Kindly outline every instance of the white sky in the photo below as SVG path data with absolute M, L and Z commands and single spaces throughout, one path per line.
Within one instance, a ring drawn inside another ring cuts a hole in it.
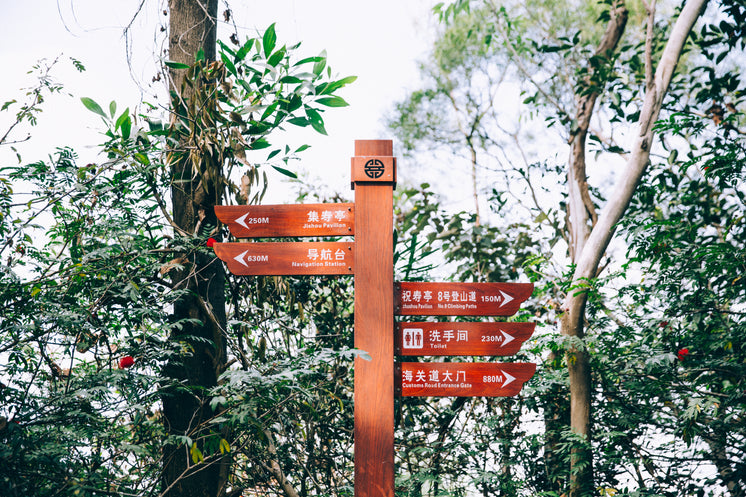
M 21 101 L 23 87 L 33 83 L 26 74 L 38 60 L 62 57 L 52 74 L 72 96 L 54 98 L 45 105 L 37 127 L 31 130 L 31 139 L 18 146 L 25 163 L 44 158 L 58 146 L 73 145 L 84 161 L 92 161 L 103 127 L 98 117 L 81 106 L 80 97 L 91 97 L 105 108 L 111 100 L 116 100 L 119 110 L 136 107 L 142 97 L 153 102 L 152 94 L 163 87 L 147 87 L 157 70 L 156 60 L 163 48 L 163 36 L 158 27 L 168 23 L 164 14 L 166 0 L 144 0 L 143 12 L 133 24 L 132 76 L 127 66 L 123 27 L 129 24 L 141 0 L 0 0 L 0 62 L 4 68 L 0 84 L 0 103 L 16 98 Z M 324 116 L 329 137 L 306 131 L 296 142 L 311 144 L 312 148 L 302 154 L 299 167 L 309 172 L 309 177 L 328 185 L 329 189 L 349 196 L 349 165 L 355 139 L 390 138 L 381 124 L 381 116 L 417 82 L 417 60 L 423 58 L 433 36 L 434 20 L 430 10 L 437 0 L 379 0 L 375 2 L 356 0 L 278 0 L 272 1 L 232 0 L 230 4 L 238 27 L 247 29 L 241 36 L 264 29 L 273 22 L 277 23 L 278 43 L 290 44 L 303 41 L 299 55 L 310 56 L 327 50 L 329 64 L 339 77 L 357 75 L 359 80 L 339 93 L 351 104 L 347 108 L 329 109 Z M 269 193 L 270 202 L 291 202 L 286 189 L 274 181 Z M 0 149 L 0 164 L 16 161 L 8 146 Z M 68 56 L 80 60 L 88 69 L 79 75 L 73 68 Z M 0 113 L 0 136 L 6 131 L 11 112 Z M 28 129 L 13 133 L 16 139 L 25 137 Z M 230 34 L 229 26 L 223 26 L 224 39 Z M 227 3 L 220 1 L 220 19 Z

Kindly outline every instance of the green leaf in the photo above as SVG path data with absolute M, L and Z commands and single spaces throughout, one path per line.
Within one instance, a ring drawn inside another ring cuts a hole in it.
M 304 144 L 297 148 L 294 153 L 298 153 L 306 150 L 310 148 L 311 146 L 307 144 Z
M 318 132 L 324 135 L 327 135 L 323 122 L 323 119 L 320 114 L 317 110 L 306 106 L 306 113 L 311 123 L 311 126 Z
M 195 57 L 196 62 L 204 61 L 205 59 L 205 52 L 203 48 L 201 47 L 200 47 Z
M 251 39 L 247 40 L 247 42 L 236 52 L 235 57 L 235 61 L 240 61 L 244 59 L 251 49 L 254 43 L 255 39 Z
M 276 67 L 280 61 L 284 58 L 286 51 L 284 47 L 272 54 L 267 61 L 268 65 L 273 66 L 271 67 Z
M 109 107 L 110 115 L 113 119 L 114 117 L 116 112 L 116 108 L 117 106 L 115 101 L 111 101 Z
M 313 73 L 317 75 L 320 75 L 326 65 L 326 52 L 325 50 L 321 52 L 320 60 L 316 61 L 313 68 Z
M 281 152 L 281 149 L 275 149 L 267 156 L 267 160 L 271 160 L 273 158 Z
M 282 174 L 294 179 L 297 179 L 297 175 L 291 171 L 288 170 L 278 166 L 272 165 L 273 168 Z
M 260 138 L 256 140 L 251 144 L 251 149 L 253 150 L 257 150 L 269 147 L 270 143 L 264 138 Z
M 132 125 L 131 119 L 129 115 L 129 109 L 126 109 L 120 117 L 118 118 L 115 129 L 118 127 L 121 127 L 122 138 L 126 140 L 129 139 Z
M 317 103 L 331 107 L 344 107 L 349 105 L 344 99 L 338 96 L 334 96 L 330 97 L 324 97 L 317 99 Z
M 280 102 L 276 101 L 269 105 L 262 115 L 260 121 L 265 121 L 268 117 L 274 113 L 277 108 Z
M 218 40 L 218 44 L 221 50 L 222 51 L 227 53 L 232 56 L 236 57 L 236 52 L 229 47 L 229 46 L 222 42 L 223 41 Z
M 289 84 L 296 84 L 303 83 L 301 79 L 294 76 L 288 75 L 280 79 L 281 84 L 282 83 Z
M 350 76 L 340 80 L 322 84 L 317 87 L 317 94 L 330 94 L 343 87 L 353 82 L 357 79 L 357 76 Z
M 72 60 L 73 65 L 78 72 L 84 72 L 85 70 L 85 66 L 78 60 L 72 57 L 70 57 L 71 62 Z
M 263 45 L 265 57 L 269 57 L 274 49 L 276 42 L 275 24 L 274 23 L 268 27 L 263 36 Z
M 307 119 L 302 117 L 296 117 L 288 120 L 289 123 L 300 127 L 306 127 L 311 122 Z
M 134 157 L 136 161 L 144 165 L 148 165 L 151 163 L 150 162 L 147 156 L 139 152 L 134 154 Z
M 293 66 L 294 67 L 308 63 L 312 62 L 315 63 L 320 61 L 324 59 L 324 57 L 316 56 L 312 56 L 314 57 L 308 57 L 301 60 L 295 63 Z
M 189 69 L 190 66 L 187 64 L 171 61 L 165 61 L 164 64 L 168 67 L 174 69 Z
M 226 53 L 221 53 L 220 55 L 222 61 L 225 65 L 229 72 L 234 75 L 237 75 L 237 72 L 235 66 Z
M 108 117 L 101 107 L 95 101 L 90 98 L 86 97 L 82 97 L 81 100 L 84 106 L 89 110 L 105 118 L 109 118 Z
M 0 110 L 2 111 L 6 110 L 9 106 L 17 102 L 16 101 L 14 98 L 13 100 L 12 100 L 5 102 Z
M 115 123 L 115 130 L 120 128 L 124 122 L 129 116 L 129 109 L 127 108 L 117 119 Z

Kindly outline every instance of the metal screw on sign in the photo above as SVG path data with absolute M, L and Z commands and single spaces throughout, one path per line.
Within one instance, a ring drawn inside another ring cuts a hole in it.
M 377 159 L 371 159 L 365 163 L 364 169 L 365 173 L 368 177 L 372 179 L 376 179 L 382 176 L 385 168 L 383 163 Z

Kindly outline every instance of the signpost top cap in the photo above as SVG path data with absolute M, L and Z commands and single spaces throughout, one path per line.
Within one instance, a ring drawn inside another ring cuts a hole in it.
M 396 179 L 396 160 L 393 156 L 393 144 L 392 140 L 355 140 L 355 156 L 352 157 L 351 164 L 351 186 L 354 190 L 356 184 L 377 185 L 392 185 L 395 189 Z
M 391 140 L 377 139 L 379 140 L 355 140 L 355 156 L 384 156 L 388 157 L 393 156 L 393 141 Z

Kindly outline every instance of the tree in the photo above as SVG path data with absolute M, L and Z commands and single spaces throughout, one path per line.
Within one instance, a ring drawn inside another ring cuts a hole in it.
M 646 45 L 644 102 L 640 111 L 637 137 L 631 147 L 623 174 L 599 217 L 595 220 L 594 208 L 589 202 L 584 154 L 586 125 L 580 125 L 573 139 L 573 155 L 568 168 L 568 181 L 570 188 L 568 208 L 572 231 L 570 251 L 575 268 L 572 275 L 571 290 L 565 298 L 562 334 L 583 340 L 587 292 L 580 289 L 598 276 L 599 266 L 614 233 L 614 227 L 623 216 L 635 190 L 646 170 L 654 137 L 654 126 L 678 62 L 682 55 L 687 38 L 707 2 L 695 1 L 685 4 L 672 29 L 656 67 L 652 57 L 654 6 L 648 8 Z M 575 433 L 587 439 L 591 436 L 591 402 L 592 393 L 590 363 L 585 347 L 571 347 L 568 353 L 573 360 L 569 361 L 571 408 L 571 427 Z M 612 50 L 619 32 L 624 29 L 626 18 L 624 4 L 613 5 L 608 31 L 610 40 L 604 38 L 597 53 L 605 54 Z M 577 487 L 579 495 L 593 492 L 587 485 L 592 482 L 590 453 L 586 453 L 574 464 L 589 469 L 578 473 Z M 591 91 L 589 99 L 579 99 L 577 120 L 580 124 L 589 122 L 593 104 Z M 587 236 L 583 233 L 590 222 L 592 226 Z
M 547 461 L 571 447 L 569 472 L 546 466 L 549 480 L 569 478 L 571 495 L 589 495 L 613 477 L 604 464 L 599 475 L 593 475 L 592 455 L 595 451 L 591 428 L 591 405 L 599 409 L 595 420 L 606 419 L 597 388 L 604 378 L 602 356 L 595 348 L 598 338 L 585 332 L 590 322 L 595 334 L 614 330 L 614 323 L 598 316 L 609 305 L 604 296 L 604 255 L 614 262 L 607 250 L 618 222 L 622 219 L 650 161 L 661 147 L 654 141 L 655 124 L 665 103 L 672 109 L 680 108 L 698 88 L 725 86 L 712 76 L 707 84 L 700 85 L 693 69 L 697 57 L 686 42 L 704 9 L 705 2 L 688 2 L 668 20 L 658 13 L 654 4 L 646 5 L 646 12 L 628 12 L 624 2 L 608 2 L 601 11 L 581 2 L 556 9 L 540 3 L 523 6 L 493 2 L 456 2 L 439 7 L 442 18 L 451 20 L 434 52 L 433 67 L 444 67 L 443 47 L 458 57 L 460 47 L 465 54 L 481 53 L 478 63 L 465 55 L 458 61 L 464 67 L 481 67 L 486 74 L 491 63 L 498 65 L 496 71 L 524 92 L 526 111 L 515 126 L 490 115 L 481 121 L 479 165 L 483 171 L 499 170 L 486 190 L 492 192 L 490 207 L 515 219 L 515 213 L 526 209 L 547 238 L 541 252 L 551 254 L 558 239 L 566 241 L 568 259 L 558 258 L 557 264 L 570 263 L 565 283 L 556 285 L 545 309 L 562 309 L 562 333 L 566 338 L 551 352 L 542 372 L 548 380 L 551 367 L 561 362 L 568 372 L 571 433 L 563 433 L 561 409 L 548 416 L 551 401 L 544 403 Z M 412 148 L 439 134 L 444 126 L 432 119 L 428 106 L 436 100 L 429 96 L 455 92 L 435 78 L 426 79 L 434 86 L 415 94 L 398 108 L 392 124 L 404 143 Z M 569 146 L 569 161 L 557 168 L 546 166 L 553 159 L 529 159 L 518 139 L 528 141 L 527 129 L 537 134 L 530 116 L 541 116 L 561 131 L 561 137 Z M 605 191 L 589 186 L 586 159 L 589 142 L 605 160 L 592 162 L 595 171 L 621 156 L 625 165 L 617 175 L 618 185 Z M 461 82 L 459 91 L 478 92 L 481 81 L 483 98 L 511 90 L 506 82 L 472 78 Z M 712 7 L 724 19 L 721 33 L 738 33 L 743 9 L 728 3 Z M 565 190 L 560 203 L 566 210 L 566 218 L 540 191 L 552 192 L 551 181 L 559 179 Z M 701 46 L 733 47 L 724 37 L 711 36 Z M 477 49 L 468 49 L 446 42 L 454 33 L 468 33 L 460 42 Z M 672 80 L 678 61 L 684 60 L 684 76 Z M 468 157 L 471 144 L 460 138 L 462 154 Z M 635 30 L 630 20 L 645 23 L 646 28 Z M 718 28 L 705 27 L 703 32 L 716 33 Z M 455 119 L 449 111 L 440 121 Z M 560 381 L 552 394 L 562 394 Z M 465 118 L 464 108 L 454 110 Z M 523 192 L 514 185 L 525 184 Z M 521 153 L 510 150 L 509 143 Z
M 211 236 L 219 238 L 217 221 L 213 207 L 221 203 L 223 166 L 220 155 L 211 153 L 212 142 L 210 119 L 216 108 L 214 84 L 209 69 L 215 58 L 217 43 L 217 0 L 171 0 L 169 4 L 169 56 L 171 61 L 169 89 L 172 95 L 172 148 L 167 159 L 172 175 L 171 198 L 173 209 L 173 224 L 178 238 L 194 238 L 204 240 Z M 186 340 L 192 350 L 188 356 L 172 360 L 166 374 L 184 387 L 165 392 L 163 403 L 164 420 L 168 432 L 178 436 L 189 436 L 196 440 L 203 437 L 204 424 L 213 414 L 206 392 L 217 385 L 218 377 L 226 367 L 225 336 L 226 329 L 225 306 L 225 278 L 222 266 L 216 259 L 193 253 L 176 253 L 181 267 L 172 272 L 173 284 L 183 293 L 174 305 L 174 341 Z M 190 455 L 181 444 L 170 444 L 165 447 L 163 484 L 167 496 L 215 496 L 224 492 L 227 481 L 227 460 L 220 458 L 208 462 L 202 467 L 190 467 Z M 199 60 L 193 74 L 187 75 L 185 66 L 190 68 Z
M 333 79 L 322 55 L 296 59 L 297 47 L 279 46 L 273 25 L 260 38 L 249 38 L 235 49 L 220 43 L 220 61 L 208 62 L 199 51 L 190 62 L 167 61 L 167 66 L 184 72 L 182 86 L 193 91 L 180 93 L 167 125 L 155 107 L 135 114 L 112 103 L 105 108 L 87 97 L 80 100 L 105 126 L 101 162 L 80 165 L 73 149 L 61 147 L 42 162 L 3 166 L 0 211 L 3 262 L 0 285 L 4 317 L 0 326 L 1 378 L 0 449 L 0 491 L 3 495 L 160 494 L 201 491 L 212 495 L 241 492 L 246 486 L 260 488 L 276 479 L 290 495 L 295 482 L 282 477 L 291 451 L 309 452 L 307 470 L 323 475 L 324 465 L 345 450 L 345 440 L 327 446 L 328 455 L 321 458 L 316 435 L 302 446 L 281 442 L 284 432 L 275 430 L 274 421 L 299 419 L 285 410 L 345 401 L 344 368 L 354 354 L 346 350 L 300 346 L 288 334 L 286 343 L 269 342 L 261 333 L 276 337 L 279 324 L 261 322 L 260 307 L 277 305 L 270 318 L 281 324 L 275 313 L 289 313 L 288 323 L 302 330 L 322 323 L 330 314 L 328 296 L 291 283 L 263 281 L 246 310 L 233 308 L 235 322 L 221 328 L 198 268 L 217 265 L 206 235 L 219 238 L 198 214 L 210 192 L 214 202 L 230 197 L 241 203 L 260 201 L 265 185 L 261 167 L 271 167 L 292 176 L 287 163 L 307 147 L 273 146 L 273 132 L 286 125 L 309 127 L 324 132 L 321 106 L 347 105 L 336 92 L 355 78 Z M 200 174 L 188 176 L 196 219 L 184 213 L 191 226 L 179 226 L 167 204 L 172 187 L 185 187 L 172 177 L 178 163 Z M 231 296 L 233 304 L 243 303 L 246 288 L 231 280 L 216 288 L 214 279 L 208 292 Z M 329 394 L 306 389 L 309 401 L 298 401 L 294 381 L 318 383 L 330 373 Z M 38 112 L 40 101 L 34 100 L 16 115 L 19 122 Z M 316 434 L 333 429 L 338 413 L 316 423 Z M 335 488 L 345 477 L 334 472 L 315 480 Z M 34 196 L 20 200 L 15 184 L 33 184 Z M 199 306 L 186 317 L 170 313 L 184 308 L 186 301 Z M 39 89 L 59 90 L 43 73 Z M 203 417 L 181 426 L 183 411 Z M 234 185 L 230 171 L 239 168 L 245 179 Z M 296 305 L 313 300 L 306 314 Z M 196 362 L 195 376 L 183 367 Z M 309 350 L 299 362 L 292 354 Z M 309 408 L 308 423 L 319 419 Z M 223 463 L 235 461 L 245 463 L 239 467 Z M 13 100 L 2 109 L 15 109 Z M 215 359 L 222 346 L 225 357 Z M 256 394 L 247 400 L 246 388 Z M 178 404 L 182 412 L 168 411 Z M 258 462 L 270 464 L 252 470 Z

